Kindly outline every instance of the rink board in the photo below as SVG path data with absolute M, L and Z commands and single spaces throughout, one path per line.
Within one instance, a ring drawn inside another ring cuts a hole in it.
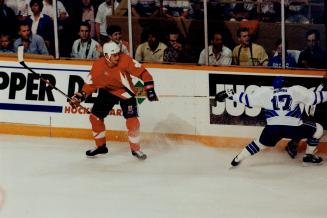
M 270 86 L 271 80 L 276 74 L 286 76 L 290 84 L 300 84 L 309 88 L 317 86 L 324 75 L 325 71 L 286 70 L 260 69 L 229 67 L 174 66 L 169 65 L 147 64 L 147 68 L 154 77 L 156 91 L 159 96 L 160 102 L 150 102 L 140 95 L 138 99 L 142 135 L 145 140 L 151 140 L 155 136 L 199 141 L 212 146 L 242 146 L 253 138 L 258 136 L 264 124 L 261 108 L 247 108 L 243 105 L 229 101 L 222 103 L 216 103 L 213 99 L 214 94 L 226 88 L 234 88 L 239 91 L 249 91 L 258 86 Z M 54 90 L 50 90 L 32 74 L 21 66 L 14 60 L 0 60 L 0 133 L 12 134 L 39 135 L 61 137 L 91 138 L 89 118 L 85 111 L 72 109 L 63 95 Z M 90 69 L 92 62 L 60 61 L 37 61 L 31 60 L 25 62 L 33 69 L 70 96 L 80 88 Z M 108 131 L 108 140 L 126 140 L 126 132 L 125 121 L 119 106 L 117 104 L 105 120 Z M 325 113 L 327 107 L 323 104 L 318 106 L 314 119 L 327 128 Z M 96 96 L 95 92 L 83 105 L 88 108 L 92 108 L 92 102 Z M 133 79 L 138 89 L 142 91 L 143 85 L 139 80 Z

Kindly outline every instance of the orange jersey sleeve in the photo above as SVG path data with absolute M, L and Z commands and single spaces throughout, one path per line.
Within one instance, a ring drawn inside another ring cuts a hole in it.
M 137 77 L 145 82 L 152 81 L 153 79 L 150 73 L 138 62 L 125 54 L 121 54 L 118 64 L 114 67 L 110 67 L 107 63 L 105 58 L 103 57 L 95 61 L 89 74 L 88 79 L 85 83 L 82 89 L 86 94 L 87 96 L 94 92 L 97 88 L 102 88 L 115 95 L 124 99 L 129 98 L 132 96 L 127 92 L 126 88 L 130 89 L 132 92 L 136 93 L 134 85 L 132 82 L 131 75 Z M 127 78 L 130 87 L 125 87 L 120 76 L 122 75 Z

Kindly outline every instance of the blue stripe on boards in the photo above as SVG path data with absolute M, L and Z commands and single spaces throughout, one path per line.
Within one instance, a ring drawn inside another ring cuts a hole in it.
M 63 107 L 61 106 L 40 105 L 36 105 L 20 104 L 1 103 L 0 103 L 0 109 L 7 110 L 27 111 L 32 111 L 45 112 L 62 113 Z
M 322 103 L 323 101 L 323 95 L 322 91 L 319 92 L 320 96 L 320 102 L 318 103 Z
M 80 72 L 90 72 L 90 70 L 73 69 L 68 69 L 52 68 L 40 68 L 34 67 L 32 68 L 31 66 L 31 69 L 36 70 L 40 70 L 55 71 L 65 71 Z M 0 68 L 4 68 L 17 69 L 26 69 L 23 67 L 7 66 L 0 66 Z

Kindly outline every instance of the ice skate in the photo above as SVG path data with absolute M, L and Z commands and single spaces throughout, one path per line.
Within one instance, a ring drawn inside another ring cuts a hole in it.
M 285 149 L 291 158 L 294 159 L 296 157 L 297 153 L 297 144 L 291 141 L 290 141 L 285 148 Z
M 94 149 L 88 150 L 86 151 L 86 155 L 89 157 L 93 157 L 100 154 L 104 154 L 108 153 L 108 147 L 107 149 L 106 145 L 101 145 L 103 146 L 100 146 Z
M 132 155 L 136 157 L 140 160 L 145 160 L 147 157 L 148 156 L 141 151 L 139 150 L 137 151 L 131 151 Z
M 323 159 L 320 157 L 316 155 L 312 154 L 305 154 L 305 156 L 303 158 L 303 165 L 306 166 L 315 165 L 319 165 L 323 164 Z
M 239 156 L 237 156 L 232 160 L 231 165 L 234 167 L 240 164 L 241 161 L 238 161 L 237 158 Z

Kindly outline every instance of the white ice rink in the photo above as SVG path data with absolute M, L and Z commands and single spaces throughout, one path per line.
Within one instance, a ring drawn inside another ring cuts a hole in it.
M 230 169 L 230 161 L 240 150 L 212 148 L 190 142 L 175 142 L 167 140 L 157 140 L 151 144 L 143 144 L 143 151 L 148 154 L 148 159 L 144 161 L 136 160 L 130 153 L 127 143 L 108 142 L 111 151 L 108 155 L 92 159 L 86 158 L 83 153 L 94 145 L 90 140 L 61 139 L 55 138 L 0 135 L 0 208 L 0 218 L 7 218 L 195 218 L 319 218 L 327 218 L 327 164 L 316 167 L 302 167 L 300 154 L 295 160 L 290 159 L 285 152 L 267 151 L 245 160 L 239 167 Z

